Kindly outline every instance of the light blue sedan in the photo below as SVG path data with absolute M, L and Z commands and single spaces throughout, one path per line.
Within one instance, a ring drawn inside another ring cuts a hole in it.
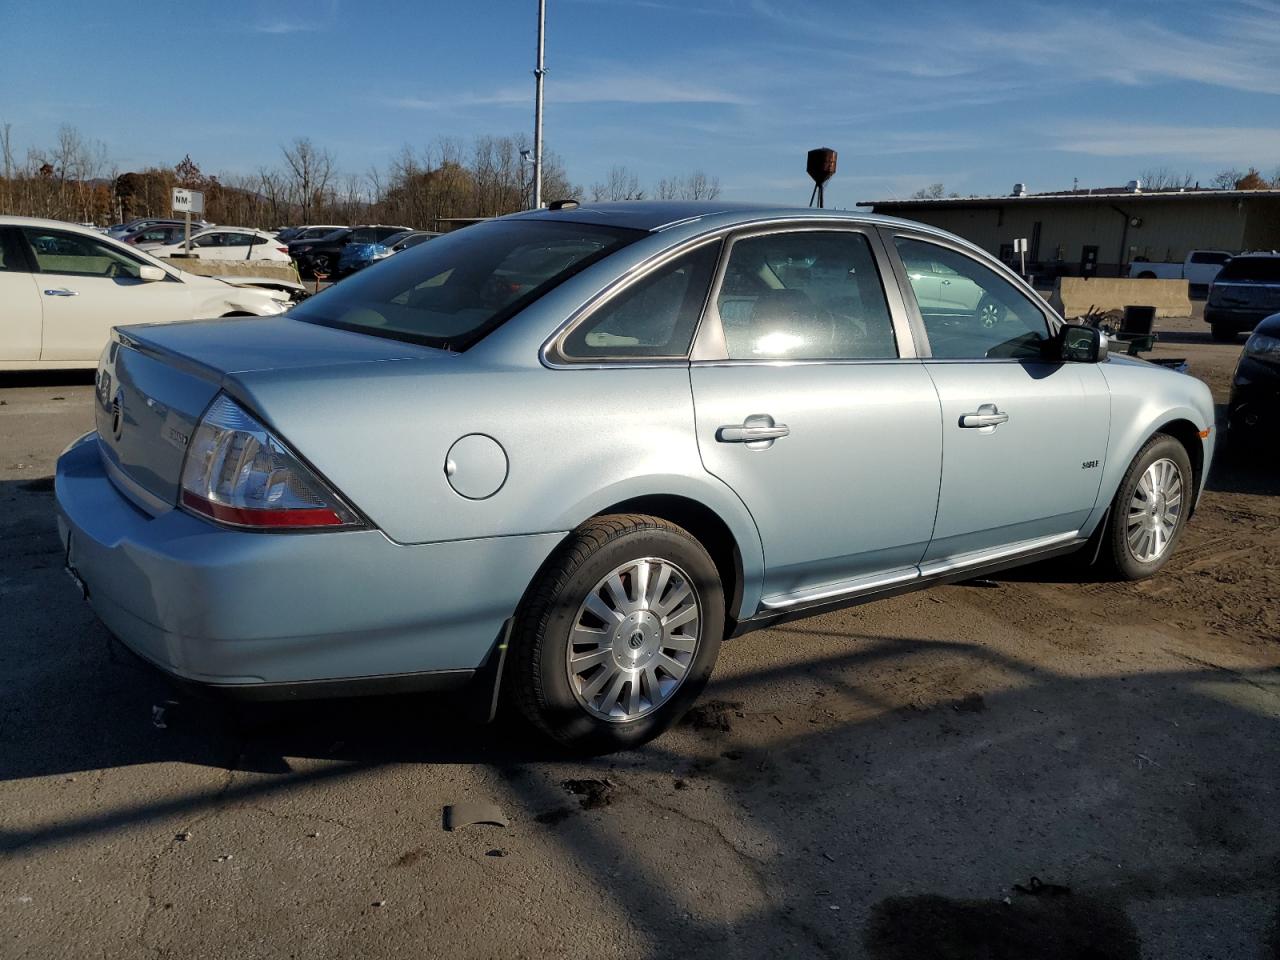
M 70 446 L 58 463 L 56 490 L 66 562 L 104 624 L 137 654 L 180 680 L 243 696 L 274 699 L 473 686 L 486 705 L 503 697 L 536 728 L 571 747 L 600 750 L 640 744 L 674 722 L 704 688 L 725 638 L 771 623 L 1079 550 L 1127 579 L 1151 576 L 1166 563 L 1201 493 L 1213 450 L 1213 407 L 1207 386 L 1183 374 L 1108 351 L 1098 330 L 1065 325 L 1026 284 L 991 257 L 957 237 L 909 222 L 840 212 L 693 203 L 563 204 L 468 227 L 375 265 L 280 316 L 118 328 L 102 358 L 96 381 L 96 430 Z M 987 311 L 915 291 L 910 264 L 925 262 L 978 288 Z

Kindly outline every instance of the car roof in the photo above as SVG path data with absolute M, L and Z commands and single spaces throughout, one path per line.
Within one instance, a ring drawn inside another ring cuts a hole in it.
M 502 219 L 531 219 L 600 224 L 656 232 L 687 223 L 715 217 L 719 226 L 778 219 L 813 218 L 827 218 L 872 224 L 922 226 L 903 219 L 849 210 L 792 207 L 752 203 L 713 201 L 618 201 L 584 203 L 561 209 L 545 209 L 521 212 Z

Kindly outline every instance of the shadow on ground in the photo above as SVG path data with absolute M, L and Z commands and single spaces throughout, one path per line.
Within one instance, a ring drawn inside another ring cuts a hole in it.
M 1277 756 L 1280 677 L 1276 671 L 1238 671 L 1186 656 L 1167 669 L 1075 676 L 1047 668 L 1034 644 L 1013 654 L 970 639 L 960 624 L 938 636 L 861 632 L 850 619 L 819 618 L 726 645 L 726 668 L 690 721 L 641 752 L 575 761 L 530 739 L 510 721 L 491 727 L 461 721 L 457 702 L 411 698 L 273 707 L 238 713 L 184 698 L 156 719 L 152 707 L 172 698 L 165 682 L 113 644 L 63 576 L 47 484 L 0 484 L 0 595 L 6 611 L 0 637 L 0 787 L 133 768 L 162 771 L 195 764 L 229 772 L 217 787 L 177 789 L 140 775 L 127 793 L 70 810 L 12 809 L 0 819 L 0 852 L 23 863 L 71 847 L 91 856 L 137 831 L 273 808 L 306 797 L 368 842 L 389 875 L 414 878 L 456 849 L 405 838 L 359 805 L 357 788 L 405 767 L 422 777 L 454 766 L 489 770 L 495 798 L 514 820 L 511 843 L 549 844 L 561 872 L 557 894 L 586 889 L 605 902 L 652 957 L 836 957 L 905 958 L 1138 957 L 1193 955 L 1198 933 L 1188 917 L 1280 893 Z M 450 904 L 458 921 L 479 929 L 497 911 L 528 919 L 530 932 L 555 905 L 540 892 L 518 902 L 496 884 L 487 894 Z M 1250 912 L 1226 916 L 1225 957 L 1261 951 L 1269 933 Z M 269 885 L 237 907 L 237 928 L 269 930 L 286 894 Z M 150 931 L 179 952 L 196 950 L 201 930 L 157 924 Z M 601 782 L 588 806 L 576 783 L 585 778 Z M 1179 903 L 1184 913 L 1155 923 L 1149 916 Z M 748 670 L 735 665 L 738 649 L 753 656 Z

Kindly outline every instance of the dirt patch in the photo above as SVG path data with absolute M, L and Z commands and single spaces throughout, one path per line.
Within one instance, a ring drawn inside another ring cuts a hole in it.
M 596 809 L 610 805 L 613 801 L 614 785 L 610 780 L 589 778 L 587 779 L 571 779 L 563 781 L 562 785 L 569 793 L 578 797 L 580 806 L 584 810 Z
M 1139 960 L 1141 943 L 1133 926 L 1121 908 L 1089 897 L 1065 895 L 1049 898 L 1020 899 L 1010 902 L 990 900 L 958 900 L 937 896 L 894 897 L 873 906 L 864 934 L 865 947 L 873 960 L 1030 960 Z
M 738 701 L 712 700 L 691 709 L 686 715 L 682 722 L 696 730 L 716 732 L 730 732 L 733 725 L 733 719 L 742 717 L 742 703 Z

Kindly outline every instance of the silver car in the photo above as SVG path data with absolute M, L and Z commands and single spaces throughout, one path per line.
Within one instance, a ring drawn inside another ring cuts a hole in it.
M 1142 360 L 1110 355 L 1101 332 L 1066 324 L 1016 275 L 964 240 L 911 222 L 839 212 L 694 203 L 564 204 L 467 227 L 389 259 L 300 304 L 286 316 L 118 328 L 97 371 L 96 428 L 60 458 L 55 485 L 67 564 L 105 625 L 135 652 L 178 679 L 250 698 L 300 697 L 473 686 L 486 705 L 503 698 L 544 734 L 580 749 L 609 749 L 642 743 L 675 721 L 703 689 L 724 639 L 770 623 L 1080 550 L 1127 579 L 1146 578 L 1164 566 L 1201 492 L 1213 451 L 1213 405 L 1204 383 Z M 917 295 L 907 264 L 927 261 L 983 291 L 973 304 Z

